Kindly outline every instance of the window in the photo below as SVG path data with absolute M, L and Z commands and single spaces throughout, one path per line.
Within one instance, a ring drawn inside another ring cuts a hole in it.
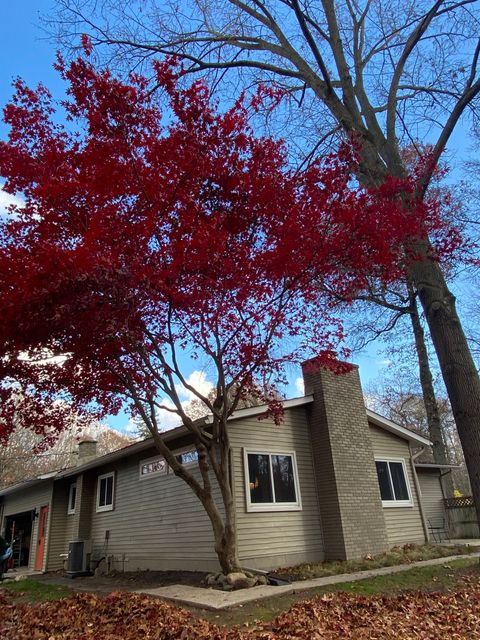
M 114 472 L 98 476 L 97 487 L 97 495 L 96 512 L 113 510 L 114 486 Z
M 191 464 L 198 461 L 198 452 L 195 450 L 189 450 L 181 453 L 177 455 L 176 456 L 177 461 L 182 464 L 185 465 Z
M 295 453 L 278 453 L 256 452 L 244 450 L 244 456 L 246 487 L 247 511 L 278 511 L 301 510 L 301 503 Z
M 376 469 L 383 506 L 389 506 L 393 507 L 402 506 L 413 506 L 406 470 L 405 462 L 402 458 L 398 460 L 376 460 Z
M 67 508 L 67 514 L 71 515 L 75 514 L 76 496 L 77 483 L 72 483 L 69 487 L 68 501 Z
M 147 459 L 140 462 L 140 466 L 139 473 L 140 479 L 149 478 L 154 477 L 158 475 L 162 475 L 167 473 L 167 464 L 164 458 L 158 456 L 153 458 Z

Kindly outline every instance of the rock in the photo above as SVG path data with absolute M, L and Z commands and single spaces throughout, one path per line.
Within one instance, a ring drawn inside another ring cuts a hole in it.
M 222 587 L 223 591 L 233 591 L 234 589 L 233 585 L 226 583 L 224 583 Z
M 206 577 L 206 585 L 209 586 L 214 586 L 217 584 L 217 580 L 215 575 L 211 574 Z
M 227 575 L 227 580 L 228 584 L 234 585 L 237 580 L 246 578 L 245 574 L 241 572 L 232 572 Z
M 253 573 L 248 571 L 244 571 L 245 576 L 249 578 L 251 578 L 255 577 Z
M 246 588 L 250 588 L 256 585 L 256 579 L 254 578 L 249 578 L 245 576 L 246 577 L 237 579 L 233 585 L 233 589 L 236 590 L 244 589 Z
M 266 585 L 268 584 L 268 580 L 266 576 L 264 575 L 257 575 L 256 578 L 256 584 L 261 585 Z

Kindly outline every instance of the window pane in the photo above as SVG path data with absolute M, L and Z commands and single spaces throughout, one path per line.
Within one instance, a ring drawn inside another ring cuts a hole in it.
M 166 473 L 167 467 L 165 460 L 162 458 L 147 462 L 141 465 L 141 476 L 144 476 L 156 473 L 157 474 Z
M 192 451 L 185 452 L 181 454 L 176 456 L 177 461 L 182 464 L 190 464 L 190 463 L 198 461 L 198 452 L 195 450 L 190 450 Z
M 275 494 L 275 502 L 286 502 L 295 503 L 297 500 L 295 488 L 295 484 L 292 457 L 289 455 L 271 455 Z
M 99 495 L 99 499 L 98 506 L 102 507 L 114 504 L 113 503 L 113 476 L 109 476 L 100 480 Z
M 272 503 L 273 501 L 269 462 L 269 456 L 261 454 L 248 454 L 249 483 L 251 503 Z
M 75 485 L 71 485 L 70 492 L 70 497 L 69 510 L 73 511 L 75 510 L 76 498 L 76 485 L 74 484 Z
M 394 497 L 388 474 L 388 463 L 381 461 L 376 461 L 376 467 L 377 473 L 381 496 L 382 500 L 393 500 Z
M 106 483 L 106 478 L 102 478 L 100 481 L 99 496 L 99 506 L 105 506 L 106 502 L 105 503 Z
M 110 506 L 113 502 L 113 476 L 110 476 L 106 478 L 106 495 L 105 504 Z
M 389 462 L 390 470 L 394 488 L 395 498 L 397 500 L 409 500 L 408 490 L 404 474 L 403 464 L 399 462 Z

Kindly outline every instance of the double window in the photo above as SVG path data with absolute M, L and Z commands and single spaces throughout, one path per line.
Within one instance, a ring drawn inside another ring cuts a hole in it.
M 413 506 L 412 500 L 405 463 L 404 459 L 390 459 L 386 460 L 376 460 L 376 468 L 380 491 L 383 506 L 389 506 L 393 507 L 404 506 Z
M 159 456 L 140 461 L 139 468 L 139 475 L 140 479 L 150 478 L 169 473 L 169 466 L 163 457 Z M 181 464 L 185 466 L 194 464 L 198 462 L 198 452 L 194 449 L 184 449 L 175 455 L 177 461 Z
M 244 450 L 244 458 L 246 485 L 246 495 L 247 511 L 278 511 L 301 510 L 301 502 L 295 453 L 291 452 L 274 453 Z
M 115 474 L 112 472 L 98 476 L 97 485 L 96 508 L 96 512 L 108 511 L 113 510 L 114 498 L 114 480 Z

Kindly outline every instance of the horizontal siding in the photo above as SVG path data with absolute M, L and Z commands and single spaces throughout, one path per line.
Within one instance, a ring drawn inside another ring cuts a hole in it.
M 52 504 L 51 523 L 48 552 L 47 570 L 52 571 L 62 569 L 64 565 L 64 560 L 61 555 L 68 552 L 69 542 L 73 539 L 74 521 L 74 516 L 67 514 L 68 498 L 70 484 L 75 480 L 66 480 L 55 482 Z
M 385 519 L 388 539 L 391 546 L 413 543 L 424 544 L 425 536 L 419 506 L 419 501 L 413 476 L 410 451 L 408 441 L 370 424 L 370 430 L 373 448 L 375 457 L 385 459 L 400 458 L 405 460 L 410 489 L 413 499 L 413 507 L 384 507 L 383 511 Z
M 5 518 L 10 515 L 35 509 L 38 514 L 42 506 L 48 506 L 49 510 L 46 528 L 46 548 L 48 544 L 48 537 L 50 529 L 51 515 L 51 500 L 53 480 L 47 480 L 35 486 L 26 488 L 24 491 L 4 496 L 3 501 L 4 506 L 3 513 L 2 531 L 3 531 Z M 35 568 L 39 519 L 37 516 L 32 523 L 32 530 L 30 546 L 29 567 L 31 569 Z M 46 565 L 46 551 L 43 565 L 44 570 Z
M 237 518 L 238 541 L 240 558 L 244 565 L 268 569 L 276 566 L 323 559 L 323 550 L 320 517 L 314 474 L 310 435 L 304 407 L 286 410 L 282 424 L 277 426 L 271 420 L 245 419 L 231 423 L 230 437 L 232 449 L 232 459 Z M 243 452 L 244 448 L 275 453 L 295 451 L 298 469 L 302 507 L 302 511 L 246 512 L 246 491 Z
M 115 559 L 115 566 L 129 570 L 153 568 L 158 569 L 192 569 L 196 570 L 216 568 L 217 564 L 210 521 L 198 499 L 185 483 L 171 473 L 139 480 L 139 461 L 154 455 L 154 450 L 137 458 L 124 461 L 115 468 L 102 467 L 94 477 L 115 469 L 114 510 L 97 513 L 93 504 L 91 535 L 94 557 L 113 555 Z M 217 505 L 219 492 L 216 491 Z M 198 472 L 193 466 L 192 471 Z
M 443 494 L 440 482 L 439 472 L 437 471 L 418 469 L 417 473 L 419 481 L 422 498 L 422 504 L 424 509 L 425 517 L 432 522 L 434 526 L 438 526 L 437 523 L 445 518 L 445 512 L 443 502 Z

